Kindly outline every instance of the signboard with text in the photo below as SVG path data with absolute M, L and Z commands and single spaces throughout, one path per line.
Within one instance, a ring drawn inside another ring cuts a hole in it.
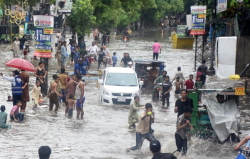
M 236 87 L 235 90 L 235 95 L 245 95 L 245 88 L 243 87 Z
M 54 22 L 54 18 L 53 16 L 41 15 L 35 15 L 33 16 L 34 20 L 35 38 L 36 41 L 35 50 L 34 56 L 40 57 L 51 58 L 51 43 L 53 31 Z
M 218 0 L 217 7 L 217 13 L 218 13 L 225 11 L 227 8 L 227 0 Z
M 191 30 L 190 35 L 201 35 L 205 34 L 205 30 L 206 16 L 206 10 L 207 12 L 206 6 L 191 6 L 192 22 L 192 26 Z
M 57 11 L 60 15 L 60 13 L 64 14 L 68 14 L 71 13 L 73 4 L 72 0 L 57 0 L 56 3 Z

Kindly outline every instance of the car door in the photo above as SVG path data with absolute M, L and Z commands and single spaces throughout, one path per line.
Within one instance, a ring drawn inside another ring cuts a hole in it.
M 103 75 L 102 80 L 103 78 L 103 83 L 101 84 L 100 85 L 99 95 L 99 99 L 102 104 L 103 100 L 102 95 L 103 97 L 104 84 L 106 76 L 106 72 L 105 70 L 103 74 L 102 77 Z

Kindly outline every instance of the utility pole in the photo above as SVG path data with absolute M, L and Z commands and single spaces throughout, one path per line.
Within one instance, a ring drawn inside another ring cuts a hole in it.
M 213 63 L 215 54 L 215 46 L 216 38 L 215 40 L 216 32 L 216 27 L 215 29 L 216 25 L 216 21 L 217 7 L 217 2 L 218 1 L 214 0 L 213 4 L 212 17 L 212 40 L 211 38 L 212 42 L 211 53 L 210 62 L 210 66 L 209 70 L 212 71 L 214 71 Z

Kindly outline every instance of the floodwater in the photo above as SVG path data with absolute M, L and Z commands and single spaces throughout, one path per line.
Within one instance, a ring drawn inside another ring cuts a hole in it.
M 98 90 L 96 81 L 88 81 L 85 90 L 85 94 L 86 100 L 84 104 L 84 120 L 76 120 L 76 110 L 72 120 L 64 116 L 64 107 L 60 107 L 58 114 L 50 113 L 47 108 L 38 108 L 32 111 L 32 101 L 26 111 L 26 118 L 24 123 L 8 122 L 13 127 L 8 132 L 4 131 L 0 133 L 0 159 L 31 159 L 38 158 L 38 147 L 45 145 L 51 146 L 52 151 L 51 158 L 56 159 L 80 159 L 84 158 L 99 159 L 148 159 L 152 157 L 149 147 L 149 142 L 145 140 L 141 150 L 127 153 L 125 149 L 135 146 L 135 132 L 128 132 L 127 126 L 129 106 L 111 106 L 101 105 L 98 100 Z M 187 80 L 189 74 L 193 73 L 194 67 L 194 51 L 182 50 L 174 50 L 169 42 L 169 30 L 162 32 L 160 29 L 155 31 L 147 32 L 140 34 L 127 43 L 123 43 L 120 38 L 112 39 L 108 48 L 111 53 L 116 52 L 118 57 L 118 62 L 122 57 L 124 52 L 129 52 L 133 60 L 139 59 L 152 60 L 152 43 L 156 39 L 162 44 L 162 52 L 158 59 L 165 62 L 166 68 L 171 79 L 177 71 L 177 67 L 181 66 Z M 148 102 L 152 102 L 156 117 L 155 122 L 152 127 L 155 131 L 155 137 L 162 143 L 162 152 L 174 152 L 176 149 L 174 135 L 176 128 L 176 114 L 173 112 L 175 103 L 174 90 L 172 90 L 170 100 L 170 112 L 164 112 L 160 111 L 161 103 L 151 101 L 151 94 L 142 94 L 140 103 L 144 104 Z M 236 158 L 237 153 L 233 151 L 233 145 L 229 144 L 215 144 L 207 140 L 198 140 L 194 136 L 189 144 L 187 157 L 182 157 L 178 156 L 178 158 L 196 159 L 223 159 Z M 12 103 L 6 103 L 7 95 L 11 93 L 11 83 L 0 79 L 1 94 L 0 98 L 1 104 L 6 106 L 8 115 L 12 107 Z M 6 49 L 7 45 L 1 46 L 1 58 L 0 71 L 4 74 L 11 75 L 12 68 L 6 68 L 3 63 L 12 58 L 12 53 Z M 49 62 L 49 74 L 50 78 L 56 71 L 56 62 L 53 57 Z M 30 91 L 35 83 L 35 79 L 30 72 Z M 91 46 L 92 38 L 86 38 L 87 42 L 87 46 Z M 91 69 L 96 71 L 96 65 L 93 65 Z M 38 60 L 32 63 L 37 66 Z M 67 67 L 67 70 L 73 70 L 72 67 Z M 29 55 L 29 60 L 32 56 L 33 55 Z

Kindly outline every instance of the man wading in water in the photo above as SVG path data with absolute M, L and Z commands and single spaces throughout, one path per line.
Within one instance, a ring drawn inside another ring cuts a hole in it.
M 54 80 L 55 80 L 51 85 L 49 89 L 50 93 L 49 94 L 50 105 L 49 106 L 49 110 L 52 111 L 54 103 L 56 105 L 55 112 L 56 113 L 57 113 L 59 106 L 59 96 L 62 97 L 62 95 L 57 92 L 57 85 L 59 81 L 59 77 L 57 76 L 55 76 Z
M 130 150 L 134 151 L 136 150 L 140 150 L 143 143 L 143 140 L 146 139 L 149 141 L 153 141 L 154 139 L 153 134 L 153 130 L 151 128 L 151 124 L 154 123 L 154 112 L 152 112 L 152 104 L 150 103 L 146 103 L 145 108 L 146 106 L 146 110 L 143 112 L 139 122 L 136 128 L 136 146 L 135 146 L 131 148 L 127 149 L 127 152 L 131 151 Z
M 77 75 L 77 78 L 78 84 L 76 88 L 75 94 L 77 102 L 76 103 L 77 114 L 77 118 L 78 120 L 81 113 L 81 119 L 83 119 L 84 112 L 83 109 L 83 104 L 85 100 L 84 93 L 84 84 L 81 80 L 81 76 L 79 75 Z

